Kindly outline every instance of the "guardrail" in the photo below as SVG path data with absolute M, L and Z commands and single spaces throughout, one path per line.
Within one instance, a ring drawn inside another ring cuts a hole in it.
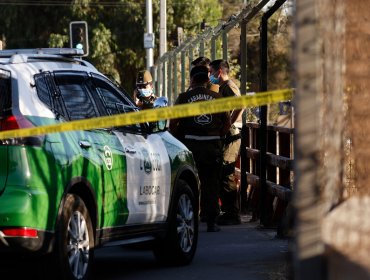
M 245 161 L 241 168 L 241 177 L 244 173 L 246 177 L 245 183 L 241 187 L 241 206 L 242 212 L 251 212 L 253 221 L 260 219 L 261 225 L 266 227 L 277 226 L 277 236 L 284 236 L 287 229 L 283 222 L 285 217 L 287 208 L 292 198 L 294 176 L 293 171 L 294 154 L 293 149 L 293 142 L 294 128 L 290 128 L 278 126 L 267 126 L 267 138 L 266 169 L 262 171 L 260 161 L 261 154 L 259 149 L 260 133 L 260 124 L 247 122 L 245 125 L 245 132 L 246 149 L 241 151 L 241 157 Z M 260 183 L 260 172 L 266 172 L 266 185 L 261 187 Z M 265 190 L 265 195 L 261 195 L 263 187 Z

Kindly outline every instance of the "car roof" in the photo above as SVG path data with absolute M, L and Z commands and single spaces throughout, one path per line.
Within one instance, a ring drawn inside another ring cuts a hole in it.
M 39 48 L 37 49 L 18 49 L 0 50 L 0 65 L 7 66 L 3 68 L 14 69 L 18 69 L 17 65 L 24 64 L 28 64 L 37 67 L 39 71 L 62 70 L 66 69 L 71 70 L 98 72 L 96 68 L 90 63 L 80 58 L 83 54 L 82 50 L 69 48 Z
M 62 71 L 95 73 L 103 76 L 105 75 L 100 72 L 90 63 L 81 59 L 82 51 L 75 49 L 56 49 L 47 48 L 43 49 L 26 49 L 0 50 L 0 75 L 6 73 L 1 70 L 8 71 L 13 80 L 12 91 L 15 97 L 13 105 L 13 110 L 18 110 L 21 114 L 26 115 L 44 117 L 54 117 L 54 113 L 40 101 L 35 91 L 34 82 L 34 75 L 43 72 L 51 72 Z

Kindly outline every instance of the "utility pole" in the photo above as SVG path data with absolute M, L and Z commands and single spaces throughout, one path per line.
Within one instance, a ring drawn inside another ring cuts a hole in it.
M 167 51 L 167 12 L 167 6 L 166 1 L 168 0 L 160 0 L 160 35 L 159 57 L 162 57 Z M 162 94 L 166 95 L 166 92 L 163 90 L 166 89 L 167 83 L 165 79 L 166 75 L 166 62 L 162 62 L 157 65 L 157 94 L 164 93 Z
M 144 34 L 144 47 L 146 50 L 146 56 L 147 66 L 146 64 L 148 71 L 153 65 L 153 58 L 154 38 L 153 28 L 152 9 L 152 0 L 146 0 L 146 29 L 147 33 Z
M 166 0 L 160 0 L 160 51 L 159 55 L 160 57 L 165 53 L 167 52 L 167 31 L 166 24 L 167 20 L 166 13 L 167 8 L 166 7 Z

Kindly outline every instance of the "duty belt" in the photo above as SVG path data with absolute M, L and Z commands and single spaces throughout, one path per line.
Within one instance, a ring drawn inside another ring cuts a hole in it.
M 184 139 L 197 140 L 203 141 L 206 140 L 219 140 L 224 139 L 219 136 L 206 136 L 190 135 L 185 135 Z
M 232 135 L 226 136 L 224 144 L 226 145 L 231 143 L 241 138 L 241 135 L 239 134 L 234 134 L 236 135 Z

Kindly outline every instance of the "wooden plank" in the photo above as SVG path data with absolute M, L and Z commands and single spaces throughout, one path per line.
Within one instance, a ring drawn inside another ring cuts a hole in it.
M 292 198 L 292 193 L 293 193 L 292 189 L 282 186 L 267 180 L 266 183 L 268 191 L 271 194 L 286 202 L 289 202 Z M 259 177 L 253 174 L 247 173 L 247 182 L 254 187 L 259 187 Z
M 267 163 L 272 166 L 282 168 L 280 169 L 288 170 L 292 171 L 294 167 L 293 164 L 294 164 L 294 160 L 289 158 L 269 153 L 267 153 L 266 156 Z M 259 150 L 250 148 L 246 148 L 246 150 L 247 158 L 255 160 L 258 160 L 259 156 Z
M 295 130 L 294 128 L 285 127 L 281 126 L 272 126 L 270 125 L 266 127 L 268 128 L 266 129 L 274 131 L 281 133 L 288 134 L 294 134 Z
M 247 148 L 246 151 L 247 158 L 255 160 L 258 160 L 259 158 L 260 151 L 256 149 L 251 148 Z
M 267 163 L 270 165 L 281 168 L 282 169 L 292 171 L 293 169 L 294 160 L 291 159 L 286 157 L 273 154 L 267 153 Z

